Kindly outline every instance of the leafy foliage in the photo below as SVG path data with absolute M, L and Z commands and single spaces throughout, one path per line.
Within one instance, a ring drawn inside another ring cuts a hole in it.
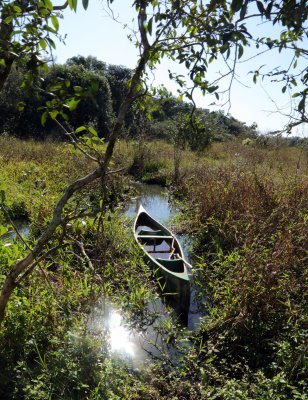
M 13 65 L 23 66 L 26 72 L 23 81 L 25 86 L 30 86 L 42 68 L 46 68 L 47 62 L 42 58 L 48 56 L 56 47 L 54 38 L 58 38 L 59 25 L 59 17 L 63 16 L 60 12 L 66 8 L 76 11 L 77 7 L 77 0 L 70 0 L 60 5 L 55 5 L 49 0 L 38 2 L 34 0 L 27 0 L 23 2 L 17 2 L 9 0 L 2 0 L 0 3 L 0 88 L 1 91 Z M 83 5 L 86 10 L 88 1 L 84 0 Z
M 229 91 L 236 76 L 238 61 L 245 62 L 244 57 L 249 47 L 256 49 L 254 57 L 259 53 L 269 53 L 279 57 L 279 53 L 284 53 L 290 57 L 289 67 L 281 66 L 263 73 L 263 65 L 252 71 L 254 83 L 260 76 L 264 80 L 268 78 L 281 84 L 282 93 L 290 93 L 296 101 L 296 114 L 290 113 L 291 120 L 288 129 L 307 121 L 307 115 L 305 109 L 307 90 L 307 70 L 305 60 L 307 52 L 302 44 L 307 38 L 307 12 L 306 1 L 295 2 L 285 1 L 250 1 L 242 0 L 201 3 L 196 0 L 190 1 L 183 1 L 174 2 L 140 1 L 136 2 L 136 8 L 142 14 L 146 31 L 141 34 L 141 40 L 136 42 L 138 46 L 151 49 L 152 55 L 149 67 L 154 69 L 156 64 L 160 62 L 161 58 L 166 57 L 186 67 L 193 86 L 186 85 L 186 78 L 170 71 L 169 78 L 176 81 L 180 87 L 179 91 L 189 99 L 193 99 L 194 89 L 199 88 L 203 94 L 214 95 L 216 100 L 220 100 L 221 95 Z M 208 80 L 208 73 L 218 58 L 227 65 L 226 71 L 221 77 L 212 82 Z M 254 22 L 261 20 L 272 29 L 272 35 L 268 37 L 257 37 L 254 33 Z M 226 90 L 222 82 L 227 78 L 229 82 Z M 294 19 L 293 8 L 296 13 L 296 23 Z M 302 59 L 303 67 L 299 66 Z M 222 89 L 218 88 L 222 84 Z

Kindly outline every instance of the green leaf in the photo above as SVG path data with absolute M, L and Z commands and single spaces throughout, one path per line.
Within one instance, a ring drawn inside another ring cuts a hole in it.
M 52 11 L 53 9 L 53 5 L 51 1 L 49 0 L 44 0 L 44 8 L 45 6 L 48 10 Z
M 56 49 L 56 46 L 54 42 L 51 38 L 47 37 L 49 38 L 46 38 L 46 39 L 50 45 L 53 49 Z
M 148 26 L 147 26 L 149 34 L 152 35 L 152 27 L 153 17 L 151 18 L 150 19 L 148 23 Z
M 305 102 L 305 98 L 304 96 L 300 102 L 299 102 L 298 106 L 298 110 L 301 114 L 302 111 L 304 111 Z
M 272 0 L 268 5 L 266 9 L 266 18 L 269 19 L 271 18 L 271 13 L 274 2 Z
M 80 101 L 80 99 L 77 99 L 73 98 L 71 99 L 67 102 L 68 108 L 69 106 L 70 111 L 72 111 L 76 109 Z
M 45 30 L 54 34 L 58 33 L 56 32 L 58 31 L 54 28 L 50 26 L 46 26 L 45 29 Z
M 88 130 L 93 136 L 98 137 L 98 133 L 97 132 L 94 128 L 90 127 L 89 126 Z
M 79 127 L 75 130 L 75 133 L 79 133 L 88 129 L 84 126 L 81 126 Z
M 74 86 L 73 88 L 75 93 L 77 94 L 81 94 L 83 92 L 83 88 L 80 86 Z
M 287 88 L 287 86 L 284 86 L 282 89 L 282 93 L 285 93 Z
M 13 10 L 18 14 L 22 13 L 22 9 L 18 6 L 17 5 L 13 5 Z
M 8 228 L 2 225 L 0 225 L 0 237 L 8 232 Z
M 57 117 L 59 113 L 59 111 L 57 110 L 52 110 L 54 111 L 50 111 L 49 114 L 54 121 Z
M 261 14 L 264 14 L 266 11 L 262 2 L 260 1 L 255 2 L 257 3 L 258 10 L 259 10 Z
M 6 24 L 10 24 L 13 19 L 13 18 L 12 14 L 11 16 L 6 17 L 4 21 Z
M 45 50 L 47 46 L 46 42 L 42 37 L 39 42 L 41 47 L 41 48 Z
M 56 16 L 52 15 L 54 16 L 51 16 L 51 20 L 52 24 L 56 30 L 57 32 L 59 28 L 59 22 Z
M 41 123 L 44 127 L 45 125 L 47 120 L 48 114 L 46 111 L 41 115 Z
M 77 0 L 68 0 L 68 4 L 70 8 L 76 12 L 77 10 Z
M 244 49 L 242 45 L 239 45 L 238 50 L 238 58 L 239 60 L 242 56 L 244 51 Z
M 211 86 L 207 88 L 207 90 L 210 94 L 211 93 L 215 92 L 218 88 L 218 86 Z
M 243 1 L 241 0 L 233 0 L 231 4 L 231 9 L 233 13 L 234 13 L 240 10 L 243 4 Z
M 82 3 L 85 10 L 87 10 L 89 2 L 89 0 L 82 0 Z

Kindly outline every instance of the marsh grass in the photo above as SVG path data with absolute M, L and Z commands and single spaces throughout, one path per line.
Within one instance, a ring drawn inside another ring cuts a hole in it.
M 194 175 L 194 171 L 202 170 L 206 171 L 209 167 L 219 167 L 227 169 L 237 167 L 242 170 L 260 175 L 269 176 L 276 181 L 280 181 L 302 179 L 307 176 L 308 164 L 308 152 L 306 148 L 294 147 L 289 147 L 279 142 L 275 142 L 270 146 L 255 145 L 251 146 L 243 145 L 241 140 L 229 140 L 231 141 L 220 143 L 214 143 L 202 153 L 196 153 L 186 149 L 179 149 L 180 158 L 179 163 L 179 176 L 178 183 L 190 178 Z M 173 145 L 162 141 L 157 140 L 155 141 L 147 141 L 141 144 L 135 141 L 122 141 L 118 142 L 114 159 L 115 165 L 120 165 L 128 170 L 137 162 L 139 169 L 137 175 L 137 179 L 142 179 L 146 175 L 152 175 L 155 177 L 165 177 L 168 186 L 172 185 L 174 181 L 175 158 L 175 149 Z
M 239 149 L 232 161 L 229 157 L 236 149 L 230 147 L 224 151 L 224 162 L 217 161 L 217 149 L 214 163 L 205 163 L 192 171 L 180 188 L 184 202 L 183 213 L 187 230 L 195 237 L 195 251 L 199 258 L 195 275 L 195 283 L 207 299 L 206 310 L 207 316 L 200 330 L 198 341 L 204 350 L 201 359 L 208 360 L 214 369 L 206 386 L 216 385 L 218 376 L 231 379 L 233 385 L 250 380 L 261 387 L 260 381 L 256 383 L 261 375 L 277 388 L 273 398 L 304 398 L 304 377 L 307 371 L 304 356 L 307 349 L 305 343 L 306 337 L 305 322 L 307 318 L 307 300 L 305 293 L 308 278 L 306 266 L 307 262 L 307 232 L 308 188 L 306 170 L 307 155 L 296 149 Z M 277 386 L 280 379 L 281 385 Z
M 136 371 L 109 353 L 107 337 L 96 338 L 87 331 L 87 319 L 97 300 L 105 296 L 124 310 L 128 323 L 142 331 L 154 320 L 146 305 L 157 296 L 156 287 L 140 257 L 140 251 L 134 244 L 130 226 L 114 212 L 110 212 L 99 227 L 98 219 L 88 217 L 71 224 L 67 232 L 74 239 L 52 256 L 47 258 L 34 273 L 17 288 L 9 304 L 4 326 L 0 334 L 0 397 L 6 399 L 147 399 L 151 400 L 188 399 L 305 399 L 305 358 L 307 333 L 305 327 L 307 319 L 305 294 L 307 286 L 306 258 L 307 238 L 307 153 L 300 148 L 247 146 L 238 141 L 215 143 L 203 153 L 196 154 L 186 150 L 180 150 L 179 169 L 175 178 L 175 154 L 173 145 L 159 141 L 141 143 L 122 141 L 117 144 L 113 168 L 123 168 L 123 174 L 112 175 L 108 184 L 110 204 L 116 204 L 129 195 L 129 177 L 124 173 L 139 161 L 138 179 L 161 179 L 170 187 L 182 211 L 181 229 L 191 233 L 194 240 L 194 251 L 198 257 L 194 278 L 202 296 L 206 298 L 205 309 L 206 315 L 198 332 L 188 334 L 171 319 L 161 329 L 167 341 L 190 343 L 175 366 L 167 359 L 150 364 L 143 371 Z M 6 195 L 6 202 L 12 217 L 25 216 L 38 231 L 49 218 L 56 200 L 68 182 L 88 172 L 92 167 L 91 163 L 65 143 L 24 141 L 0 136 L 0 155 L 1 183 Z M 12 239 L 8 246 L 0 245 L 0 284 L 14 261 L 24 255 L 27 250 L 22 242 Z M 77 196 L 72 206 L 90 207 L 94 215 L 99 210 L 100 187 L 94 186 Z M 51 246 L 58 243 L 62 233 L 58 231 Z M 84 257 L 78 243 L 82 243 L 89 259 Z
M 23 218 L 25 214 L 30 219 L 43 219 L 50 215 L 53 206 L 68 183 L 81 176 L 90 170 L 91 166 L 88 161 L 83 156 L 77 155 L 66 143 L 54 143 L 50 141 L 43 142 L 27 141 L 23 141 L 10 137 L 6 137 L 0 136 L 0 154 L 1 186 L 5 191 L 8 208 L 13 219 Z M 20 209 L 20 215 L 18 215 L 14 209 Z

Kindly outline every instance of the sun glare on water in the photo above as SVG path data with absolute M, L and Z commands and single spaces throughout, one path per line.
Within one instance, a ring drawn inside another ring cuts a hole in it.
M 108 324 L 108 328 L 110 336 L 110 346 L 112 351 L 121 353 L 129 356 L 134 357 L 136 349 L 135 350 L 135 345 L 132 340 L 132 334 L 123 324 L 123 319 L 119 312 L 113 309 L 110 314 Z

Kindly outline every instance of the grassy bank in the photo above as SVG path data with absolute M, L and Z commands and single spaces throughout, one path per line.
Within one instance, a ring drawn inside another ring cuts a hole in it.
M 200 295 L 207 300 L 204 311 L 207 315 L 200 328 L 198 340 L 201 350 L 197 359 L 204 368 L 204 383 L 206 396 L 222 398 L 269 398 L 278 399 L 305 398 L 307 365 L 305 357 L 307 350 L 307 302 L 306 291 L 308 278 L 307 271 L 307 213 L 308 207 L 307 150 L 283 148 L 249 148 L 231 143 L 223 152 L 221 143 L 209 156 L 215 160 L 208 159 L 190 171 L 182 182 L 179 191 L 183 200 L 183 225 L 194 237 L 196 260 L 195 282 L 198 286 Z
M 38 267 L 15 291 L 9 305 L 0 338 L 0 397 L 6 399 L 230 399 L 305 399 L 307 389 L 305 385 L 307 340 L 306 256 L 307 242 L 307 151 L 278 145 L 267 147 L 244 145 L 240 142 L 217 143 L 201 154 L 178 149 L 164 142 L 138 143 L 121 141 L 117 145 L 113 167 L 123 169 L 120 175 L 112 175 L 108 184 L 110 210 L 128 194 L 129 173 L 145 182 L 157 182 L 169 186 L 182 211 L 177 227 L 193 235 L 196 258 L 194 277 L 206 316 L 197 332 L 187 333 L 171 319 L 161 328 L 167 343 L 191 343 L 175 366 L 168 358 L 150 363 L 142 370 L 135 370 L 110 353 L 108 337 L 93 335 L 86 326 L 90 312 L 100 298 L 105 297 L 122 308 L 128 323 L 145 331 L 153 318 L 147 305 L 157 297 L 156 287 L 132 239 L 131 226 L 114 212 L 108 211 L 103 224 L 95 217 L 100 199 L 100 185 L 90 187 L 70 202 L 70 207 L 88 208 L 91 215 L 72 222 L 68 228 L 69 239 L 62 241 L 62 231 L 58 230 L 50 247 L 61 244 L 57 252 L 43 260 Z M 67 184 L 90 171 L 92 165 L 68 145 L 49 142 L 40 143 L 0 137 L 1 188 L 5 193 L 5 204 L 11 218 L 27 219 L 32 231 L 26 244 L 16 239 L 0 245 L 0 284 L 14 261 L 28 252 L 41 228 L 50 218 L 54 204 Z M 4 223 L 7 216 L 2 213 L 0 220 Z

